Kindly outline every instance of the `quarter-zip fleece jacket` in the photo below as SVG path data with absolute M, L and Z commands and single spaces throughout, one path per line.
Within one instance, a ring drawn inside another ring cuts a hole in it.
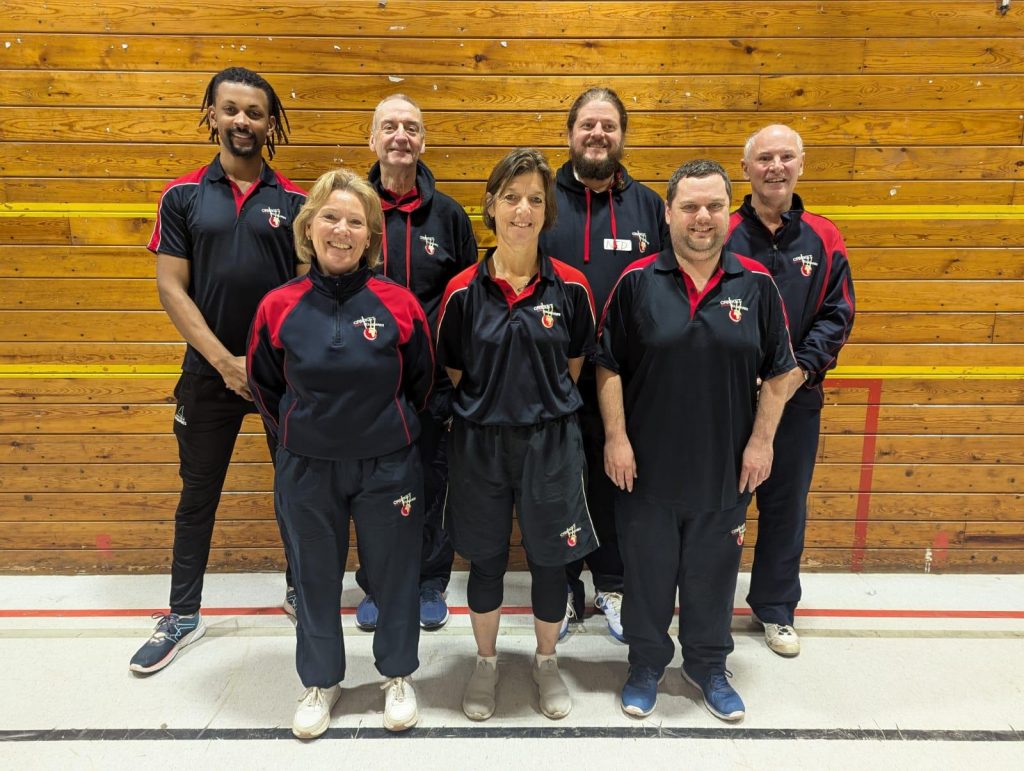
M 382 187 L 379 162 L 373 166 L 368 177 L 380 197 L 385 218 L 383 253 L 377 271 L 411 290 L 420 301 L 433 328 L 442 296 L 449 281 L 460 272 L 477 261 L 477 245 L 470 220 L 462 206 L 448 196 L 436 190 L 434 177 L 427 166 L 418 161 L 415 188 L 410 195 L 398 198 Z
M 424 409 L 431 388 L 434 364 L 430 331 L 422 307 L 411 292 L 365 267 L 339 277 L 322 274 L 315 260 L 308 274 L 268 293 L 260 303 L 250 331 L 247 350 L 248 378 L 254 401 L 270 433 L 293 454 L 326 459 L 365 459 L 388 454 L 414 442 L 421 431 L 417 413 Z
M 836 366 L 838 356 L 852 329 L 855 312 L 855 295 L 845 244 L 836 226 L 826 218 L 806 211 L 799 196 L 794 195 L 792 209 L 782 215 L 783 223 L 773 235 L 758 217 L 748 194 L 741 207 L 731 215 L 729 236 L 724 248 L 762 263 L 773 276 L 784 301 L 797 362 L 809 375 L 808 380 L 791 399 L 791 403 L 808 408 L 821 408 L 823 404 L 823 381 L 828 371 Z

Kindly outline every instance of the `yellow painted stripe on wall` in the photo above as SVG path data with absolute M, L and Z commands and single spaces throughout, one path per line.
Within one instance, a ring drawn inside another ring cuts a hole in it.
M 882 366 L 864 366 L 860 367 L 839 367 L 829 373 L 829 378 L 860 379 L 1024 379 L 1024 367 L 976 367 L 930 366 L 894 367 Z M 0 377 L 34 377 L 99 378 L 129 375 L 143 377 L 166 377 L 180 374 L 180 368 L 161 365 L 77 365 L 42 364 L 38 365 L 0 365 Z
M 1024 206 L 1012 205 L 893 205 L 889 206 L 846 206 L 816 207 L 815 212 L 837 220 L 920 219 L 1024 219 Z M 38 203 L 15 202 L 0 204 L 0 217 L 103 217 L 126 218 L 130 217 L 153 218 L 156 212 L 156 204 L 80 203 Z M 470 217 L 477 218 L 481 215 L 481 206 L 470 206 L 465 208 Z

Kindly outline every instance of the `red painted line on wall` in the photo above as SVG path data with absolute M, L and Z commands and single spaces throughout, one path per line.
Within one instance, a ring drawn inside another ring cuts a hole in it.
M 1024 619 L 1024 610 L 879 609 L 839 608 L 798 608 L 796 616 L 823 618 L 936 618 L 953 619 L 957 618 L 990 619 Z M 165 613 L 166 609 L 133 608 L 106 608 L 80 609 L 0 609 L 0 618 L 82 618 L 127 617 L 144 618 L 157 614 Z M 281 607 L 212 607 L 201 610 L 203 614 L 210 617 L 233 616 L 274 616 L 285 615 Z M 502 615 L 532 615 L 532 609 L 527 606 L 507 606 L 502 608 Z M 466 606 L 448 606 L 452 615 L 468 615 L 470 609 Z M 734 608 L 733 615 L 739 617 L 751 616 L 750 608 Z M 341 609 L 342 615 L 354 615 L 356 608 L 352 606 Z
M 868 398 L 865 415 L 864 438 L 862 446 L 861 471 L 857 494 L 857 505 L 851 555 L 850 570 L 855 573 L 862 572 L 870 512 L 870 506 L 882 387 L 882 379 L 855 380 L 851 379 L 836 379 L 826 381 L 827 386 L 843 388 L 868 388 Z

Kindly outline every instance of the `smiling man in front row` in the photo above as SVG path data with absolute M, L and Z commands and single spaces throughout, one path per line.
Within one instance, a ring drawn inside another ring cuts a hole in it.
M 733 648 L 730 626 L 747 510 L 753 492 L 771 471 L 774 433 L 786 401 L 802 379 L 793 354 L 782 300 L 771 276 L 762 265 L 722 250 L 728 229 L 731 183 L 725 170 L 714 161 L 698 160 L 681 165 L 669 181 L 665 218 L 669 225 L 671 245 L 658 254 L 634 262 L 621 277 L 606 306 L 596 355 L 599 400 L 606 433 L 605 470 L 616 486 L 615 517 L 625 570 L 622 620 L 631 668 L 620 699 L 624 713 L 641 718 L 656 706 L 658 685 L 675 652 L 668 631 L 678 590 L 683 678 L 699 689 L 710 713 L 728 722 L 744 718 L 744 702 L 727 680 L 726 659 Z M 764 380 L 758 396 L 757 378 Z

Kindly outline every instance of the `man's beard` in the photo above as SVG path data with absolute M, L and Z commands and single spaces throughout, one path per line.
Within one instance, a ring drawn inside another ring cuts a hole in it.
M 578 177 L 585 179 L 604 180 L 612 177 L 619 168 L 622 155 L 621 149 L 607 148 L 606 157 L 602 160 L 592 160 L 586 157 L 584 148 L 584 153 L 578 153 L 574 150 L 571 151 L 571 159 L 573 167 Z
M 249 158 L 260 154 L 262 150 L 263 144 L 256 135 L 252 133 L 239 135 L 253 138 L 252 146 L 246 147 L 239 147 L 235 145 L 232 139 L 236 132 L 230 130 L 225 137 L 224 145 L 233 156 L 241 158 Z

